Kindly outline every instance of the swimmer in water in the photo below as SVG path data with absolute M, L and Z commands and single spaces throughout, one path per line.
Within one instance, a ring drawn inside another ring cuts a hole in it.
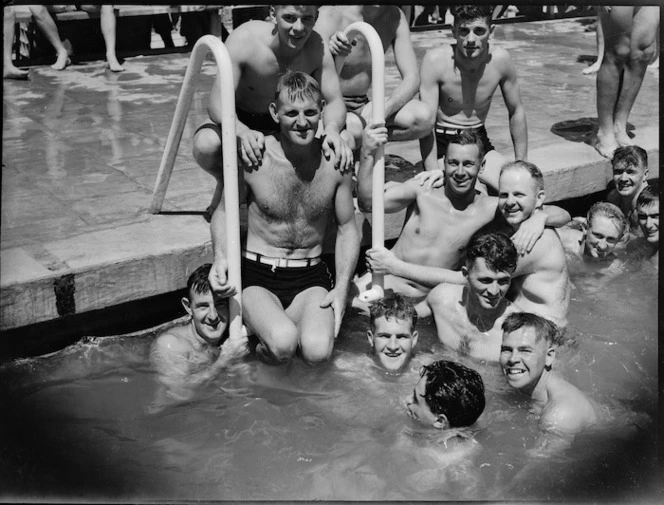
M 196 387 L 214 378 L 230 364 L 248 353 L 247 340 L 245 336 L 238 339 L 228 338 L 223 342 L 228 325 L 228 298 L 219 298 L 214 296 L 208 280 L 211 264 L 204 264 L 195 270 L 190 276 L 187 283 L 187 296 L 183 297 L 181 303 L 190 318 L 189 324 L 168 329 L 156 338 L 150 350 L 150 360 L 152 367 L 158 374 L 158 381 L 163 387 L 158 394 L 155 405 L 163 405 L 171 401 L 184 401 L 193 396 Z
M 388 371 L 395 372 L 402 371 L 409 361 L 417 342 L 418 334 L 415 330 L 417 315 L 411 302 L 402 295 L 397 293 L 393 293 L 373 303 L 370 309 L 370 328 L 367 332 L 367 337 L 373 353 L 379 364 Z
M 420 99 L 432 110 L 437 110 L 434 131 L 419 141 L 425 170 L 438 169 L 438 160 L 446 154 L 449 138 L 463 130 L 471 129 L 481 134 L 485 155 L 482 170 L 479 175 L 480 181 L 493 188 L 497 187 L 500 168 L 507 160 L 495 150 L 487 135 L 485 123 L 495 91 L 500 88 L 509 116 L 509 126 L 516 160 L 526 160 L 528 143 L 525 109 L 522 104 L 515 65 L 505 48 L 490 46 L 490 37 L 495 27 L 492 23 L 492 7 L 488 5 L 462 5 L 453 9 L 454 20 L 453 33 L 456 43 L 430 49 L 426 52 L 420 67 Z
M 501 233 L 478 233 L 471 240 L 468 247 L 465 263 L 461 270 L 466 281 L 464 285 L 443 283 L 433 289 L 426 299 L 431 308 L 435 322 L 438 336 L 443 344 L 475 359 L 495 362 L 499 360 L 502 337 L 502 323 L 508 314 L 518 309 L 505 297 L 510 287 L 511 277 L 517 266 L 518 254 L 509 237 Z
M 568 226 L 556 230 L 561 241 L 568 258 L 583 259 L 585 263 L 589 262 L 606 265 L 602 273 L 613 273 L 621 262 L 618 257 L 621 243 L 628 228 L 627 220 L 621 210 L 615 205 L 608 202 L 597 202 L 589 209 L 586 218 L 580 221 L 575 221 Z
M 653 183 L 641 191 L 637 199 L 636 208 L 636 213 L 643 235 L 628 244 L 628 256 L 632 257 L 635 256 L 648 261 L 658 270 L 659 227 L 659 198 L 658 183 Z
M 573 435 L 596 423 L 597 415 L 594 407 L 584 393 L 552 371 L 560 333 L 558 328 L 550 321 L 535 314 L 520 312 L 509 314 L 502 325 L 503 337 L 500 352 L 500 364 L 509 386 L 530 397 L 532 409 L 539 417 L 539 422 L 544 431 L 558 434 L 567 441 L 573 439 Z
M 647 177 L 648 173 L 648 159 L 647 152 L 639 146 L 633 145 L 619 148 L 615 150 L 612 159 L 612 167 L 614 188 L 610 190 L 607 196 L 607 201 L 618 206 L 629 221 L 629 232 L 632 237 L 641 236 L 641 231 L 638 219 L 635 212 L 637 199 L 642 190 L 648 185 Z

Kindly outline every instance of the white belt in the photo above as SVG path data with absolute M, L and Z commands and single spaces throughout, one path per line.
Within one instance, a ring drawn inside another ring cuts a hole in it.
M 321 261 L 321 257 L 296 259 L 267 257 L 260 254 L 248 251 L 242 251 L 242 256 L 252 261 L 272 266 L 273 268 L 298 268 L 312 266 L 319 264 Z
M 452 128 L 441 126 L 435 125 L 435 132 L 440 134 L 449 135 L 456 135 L 460 134 L 464 130 L 466 130 L 479 128 L 483 125 L 481 124 L 475 126 L 465 127 Z

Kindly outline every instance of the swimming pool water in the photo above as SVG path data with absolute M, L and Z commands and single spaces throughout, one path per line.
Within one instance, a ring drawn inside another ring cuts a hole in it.
M 355 313 L 347 316 L 330 363 L 313 369 L 298 360 L 281 367 L 266 366 L 251 356 L 229 369 L 187 401 L 149 414 L 158 387 L 147 360 L 154 334 L 86 339 L 51 355 L 14 361 L 0 367 L 2 421 L 0 496 L 19 499 L 82 500 L 236 500 L 558 500 L 640 502 L 654 500 L 661 471 L 658 466 L 658 356 L 657 273 L 646 269 L 607 281 L 588 272 L 575 272 L 568 335 L 572 342 L 559 352 L 553 368 L 586 392 L 601 409 L 603 420 L 596 428 L 578 436 L 571 448 L 551 456 L 533 450 L 539 435 L 536 418 L 528 411 L 528 401 L 508 390 L 498 366 L 474 362 L 441 348 L 430 320 L 419 323 L 418 351 L 407 372 L 394 377 L 377 368 L 367 353 L 366 318 Z M 446 446 L 439 432 L 417 428 L 405 414 L 403 400 L 417 382 L 419 365 L 441 358 L 456 359 L 481 372 L 487 389 L 487 409 L 472 431 L 475 442 Z

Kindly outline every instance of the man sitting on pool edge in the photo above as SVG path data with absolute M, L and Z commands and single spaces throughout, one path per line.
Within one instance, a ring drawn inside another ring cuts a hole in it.
M 151 347 L 150 354 L 150 361 L 153 368 L 158 374 L 158 381 L 162 386 L 155 401 L 155 405 L 163 405 L 171 401 L 185 401 L 193 395 L 195 387 L 212 379 L 216 376 L 234 360 L 240 358 L 248 353 L 246 336 L 239 339 L 226 338 L 222 345 L 228 325 L 228 298 L 215 297 L 212 291 L 208 280 L 211 264 L 207 263 L 197 268 L 188 278 L 186 295 L 180 301 L 191 320 L 184 326 L 178 326 L 168 329 L 156 338 Z
M 367 337 L 374 356 L 382 367 L 391 372 L 402 371 L 409 361 L 418 338 L 418 334 L 415 328 L 417 317 L 413 304 L 402 295 L 397 293 L 393 293 L 373 303 L 370 308 L 370 328 L 367 332 Z

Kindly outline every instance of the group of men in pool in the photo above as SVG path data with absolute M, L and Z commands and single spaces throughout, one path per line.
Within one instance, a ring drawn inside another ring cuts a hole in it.
M 542 171 L 527 161 L 526 121 L 513 64 L 506 50 L 490 46 L 491 9 L 486 6 L 460 6 L 454 9 L 454 45 L 427 50 L 419 75 L 405 17 L 396 6 L 272 6 L 270 21 L 249 21 L 233 31 L 226 41 L 234 72 L 239 157 L 244 166 L 240 178 L 240 201 L 247 204 L 248 222 L 242 253 L 242 293 L 244 322 L 256 336 L 256 356 L 268 363 L 284 363 L 298 354 L 311 364 L 330 358 L 349 299 L 367 287 L 368 278 L 352 279 L 359 255 L 360 237 L 354 217 L 354 175 L 359 209 L 371 211 L 372 175 L 375 151 L 391 139 L 419 139 L 425 172 L 406 182 L 385 184 L 385 212 L 407 209 L 406 222 L 393 249 L 370 249 L 366 254 L 369 272 L 385 274 L 385 288 L 394 293 L 370 306 L 369 342 L 378 362 L 391 372 L 404 369 L 417 341 L 415 317 L 433 314 L 441 342 L 476 359 L 500 362 L 509 385 L 530 395 L 543 423 L 559 430 L 574 432 L 594 423 L 597 415 L 587 397 L 551 370 L 567 321 L 570 287 L 565 250 L 556 230 L 571 221 L 567 211 L 545 205 Z M 236 292 L 228 282 L 225 249 L 225 211 L 221 165 L 219 75 L 211 92 L 210 120 L 194 134 L 194 157 L 218 182 L 210 209 L 214 261 L 192 273 L 182 303 L 192 322 L 157 338 L 151 356 L 167 387 L 183 379 L 189 386 L 209 379 L 234 359 L 248 353 L 248 340 L 228 338 L 222 343 L 228 319 L 227 298 Z M 407 407 L 411 415 L 436 428 L 473 424 L 485 408 L 481 375 L 463 365 L 444 360 L 424 369 Z M 386 100 L 386 124 L 373 124 L 368 93 L 371 83 L 369 50 L 362 38 L 352 44 L 342 31 L 354 21 L 366 21 L 376 29 L 386 51 L 391 45 L 402 80 Z M 643 226 L 646 244 L 658 251 L 658 192 L 644 204 L 632 191 L 646 192 L 647 161 L 623 162 L 616 150 L 613 172 L 623 171 L 616 179 L 615 201 Z M 493 94 L 499 87 L 504 95 L 517 162 L 507 162 L 490 144 L 484 125 Z M 583 254 L 604 258 L 614 251 L 614 236 L 607 232 L 606 213 L 590 214 L 582 232 Z M 321 256 L 327 227 L 336 223 L 334 280 Z M 346 58 L 338 76 L 335 70 L 334 58 Z M 490 196 L 476 187 L 478 180 L 498 196 Z

